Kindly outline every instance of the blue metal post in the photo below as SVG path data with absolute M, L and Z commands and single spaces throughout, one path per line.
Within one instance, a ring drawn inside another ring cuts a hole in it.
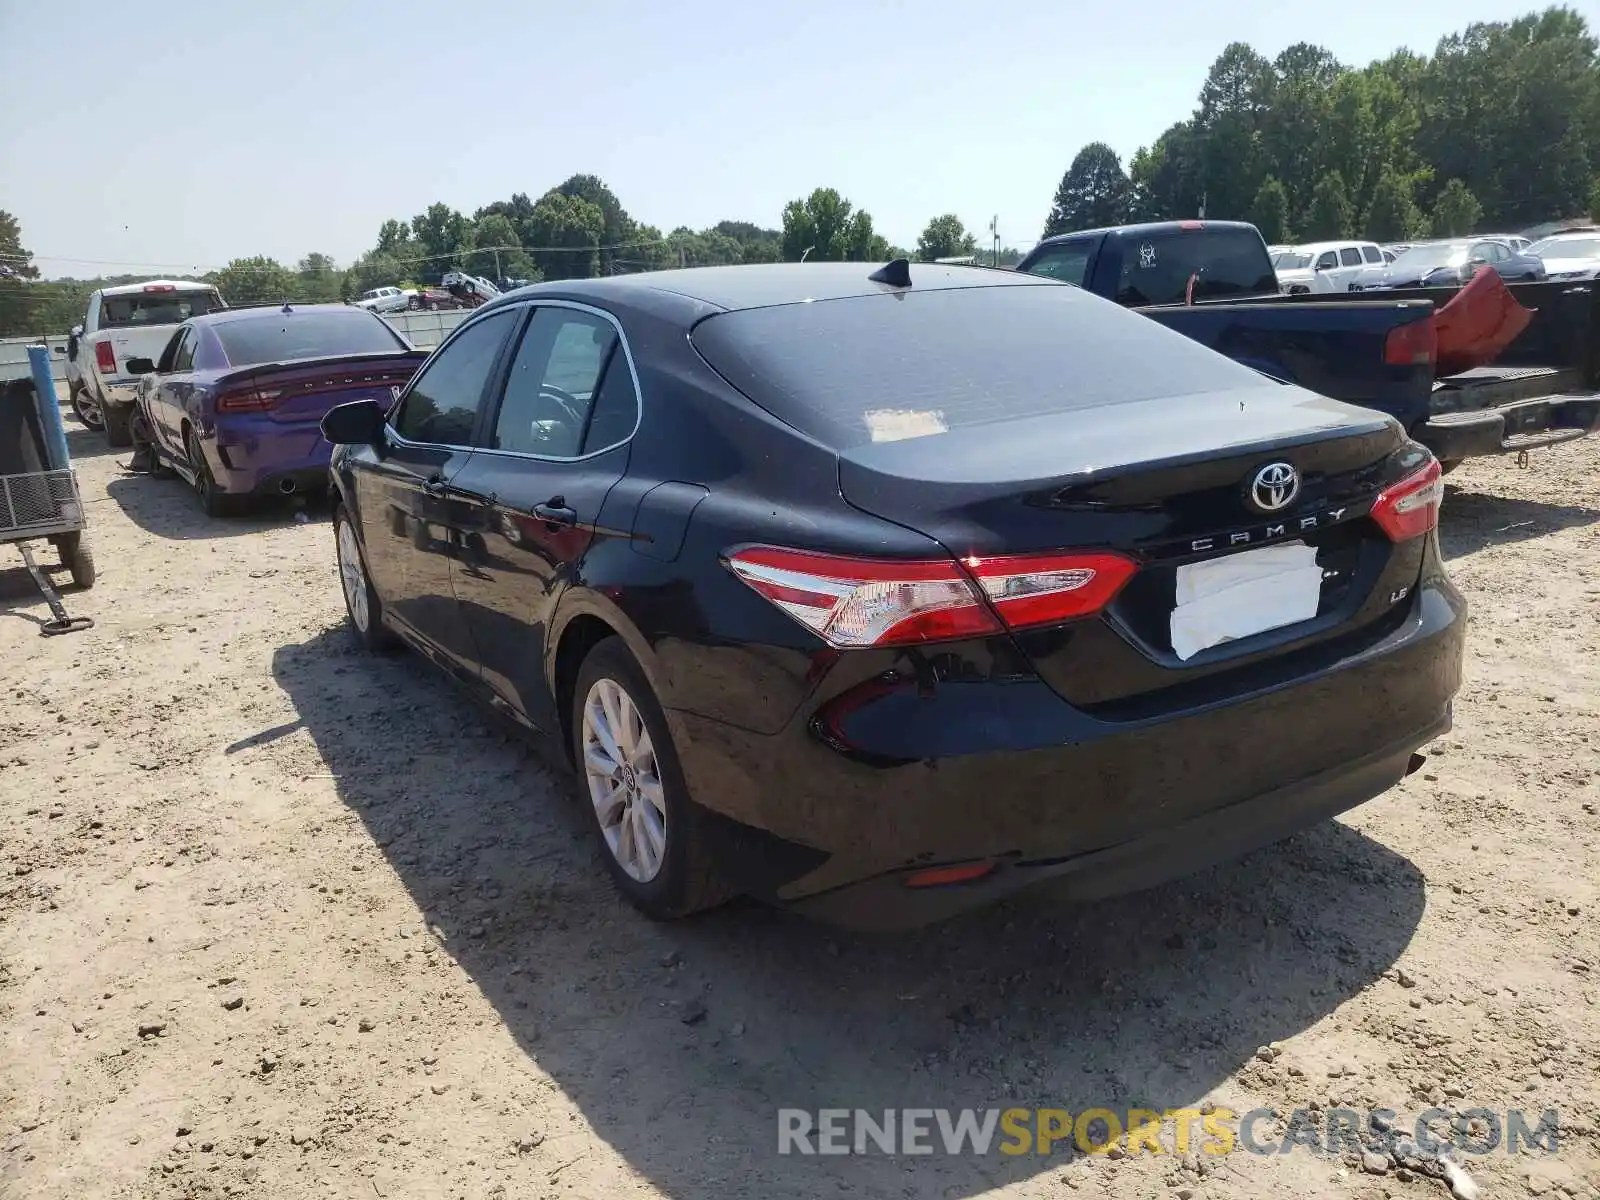
M 53 378 L 51 352 L 48 346 L 28 346 L 28 351 L 47 456 L 49 469 L 54 470 L 67 469 L 71 464 L 64 426 L 61 419 L 59 402 Z

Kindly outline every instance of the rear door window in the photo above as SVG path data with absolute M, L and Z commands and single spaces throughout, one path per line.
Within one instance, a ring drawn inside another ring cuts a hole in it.
M 571 458 L 616 444 L 631 435 L 637 416 L 637 398 L 626 356 L 615 327 L 604 318 L 581 310 L 553 306 L 536 309 L 511 363 L 489 448 L 553 458 Z
M 1361 248 L 1362 257 L 1366 263 L 1373 264 L 1378 264 L 1383 262 L 1384 258 L 1382 253 L 1378 247 L 1374 245 L 1366 245 Z
M 1119 237 L 1121 263 L 1116 301 L 1125 306 L 1184 304 L 1191 295 L 1195 301 L 1252 295 L 1277 294 L 1277 280 L 1260 235 L 1244 229 L 1204 228 Z
M 1339 251 L 1341 266 L 1359 266 L 1363 260 L 1358 247 L 1344 247 Z

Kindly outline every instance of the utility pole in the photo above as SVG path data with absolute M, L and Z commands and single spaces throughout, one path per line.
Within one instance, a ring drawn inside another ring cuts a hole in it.
M 996 214 L 991 218 L 990 230 L 992 238 L 993 253 L 992 258 L 992 267 L 999 268 L 1000 237 L 998 231 L 998 215 Z
M 500 282 L 504 277 L 501 271 L 500 252 L 498 247 L 494 249 L 495 265 L 495 277 L 496 287 L 500 286 Z

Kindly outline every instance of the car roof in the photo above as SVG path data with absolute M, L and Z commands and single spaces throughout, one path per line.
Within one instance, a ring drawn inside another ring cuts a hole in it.
M 103 297 L 116 297 L 142 293 L 149 289 L 158 288 L 163 290 L 194 291 L 214 291 L 216 285 L 194 280 L 170 280 L 160 279 L 131 284 L 119 285 L 98 289 Z
M 517 303 L 543 295 L 617 303 L 642 303 L 654 297 L 680 297 L 726 311 L 851 298 L 905 290 L 868 278 L 884 264 L 877 262 L 755 264 L 679 269 L 579 280 L 552 281 L 514 290 L 494 298 L 478 312 L 509 303 Z M 909 264 L 912 291 L 923 291 L 1015 286 L 1049 286 L 1056 282 L 1025 274 L 979 267 L 918 262 Z
M 1293 247 L 1296 251 L 1304 253 L 1321 253 L 1327 250 L 1333 250 L 1347 247 L 1377 245 L 1376 243 L 1366 240 L 1353 238 L 1349 239 L 1299 244 Z

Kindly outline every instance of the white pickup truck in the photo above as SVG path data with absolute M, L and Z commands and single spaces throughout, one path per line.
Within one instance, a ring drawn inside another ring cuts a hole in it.
M 384 286 L 364 292 L 356 305 L 378 313 L 403 311 L 420 307 L 417 291 L 390 286 Z
M 214 286 L 196 281 L 157 280 L 102 289 L 90 295 L 81 335 L 77 339 L 75 360 L 80 370 L 82 387 L 75 408 L 87 426 L 99 419 L 111 447 L 131 445 L 130 423 L 140 378 L 126 371 L 126 363 L 133 358 L 158 359 L 177 326 L 192 317 L 228 307 Z

